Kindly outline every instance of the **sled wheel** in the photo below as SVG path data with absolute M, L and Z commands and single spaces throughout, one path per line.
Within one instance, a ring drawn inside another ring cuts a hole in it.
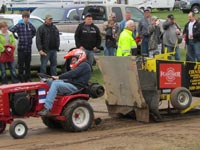
M 181 110 L 185 109 L 191 105 L 192 100 L 192 96 L 190 92 L 187 88 L 181 87 L 177 87 L 179 88 L 174 89 L 171 94 L 171 103 L 173 107 L 179 110 Z
M 42 117 L 42 120 L 45 125 L 49 128 L 53 129 L 57 129 L 62 128 L 61 123 L 60 125 L 59 121 L 53 119 L 48 117 Z
M 0 134 L 4 132 L 2 131 L 4 131 L 6 127 L 6 123 L 2 121 L 0 121 Z
M 68 131 L 77 132 L 88 130 L 91 126 L 93 121 L 94 116 L 92 107 L 90 105 L 87 101 L 83 100 L 77 100 L 72 102 L 64 108 L 62 115 L 64 115 L 66 118 L 66 120 L 62 122 L 62 123 L 64 130 Z
M 16 121 L 15 121 L 12 123 L 11 124 L 9 130 L 11 136 L 15 139 L 21 139 L 25 137 L 27 133 L 28 129 L 27 126 L 24 121 L 18 120 Z

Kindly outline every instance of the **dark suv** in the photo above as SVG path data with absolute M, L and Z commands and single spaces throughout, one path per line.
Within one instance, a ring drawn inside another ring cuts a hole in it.
M 184 13 L 189 13 L 191 11 L 195 13 L 199 13 L 200 11 L 200 0 L 181 0 L 180 3 L 180 8 L 183 12 Z

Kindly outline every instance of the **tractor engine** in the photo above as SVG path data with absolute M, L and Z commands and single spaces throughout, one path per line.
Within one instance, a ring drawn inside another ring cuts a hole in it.
M 29 112 L 30 112 L 33 107 L 33 106 L 35 99 L 36 98 L 31 95 L 31 92 L 21 92 L 19 93 L 11 93 L 10 96 L 10 100 L 9 98 L 10 104 L 10 106 L 12 114 L 18 116 L 22 116 Z

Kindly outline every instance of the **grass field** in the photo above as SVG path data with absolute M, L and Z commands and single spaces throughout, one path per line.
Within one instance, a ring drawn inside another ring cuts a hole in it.
M 152 12 L 152 16 L 154 16 L 154 15 L 158 17 L 158 18 L 165 19 L 166 19 L 169 14 L 173 14 L 175 18 L 175 20 L 180 27 L 183 28 L 184 26 L 188 21 L 188 14 L 186 14 L 182 13 L 182 11 L 178 9 L 171 11 L 166 11 L 168 10 L 161 11 L 153 10 Z M 200 18 L 200 14 L 196 14 L 197 19 L 199 16 Z

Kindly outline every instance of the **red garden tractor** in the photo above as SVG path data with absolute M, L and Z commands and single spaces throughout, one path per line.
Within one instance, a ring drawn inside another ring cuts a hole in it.
M 49 87 L 47 83 L 42 81 L 40 82 L 18 83 L 16 84 L 4 85 L 0 86 L 0 134 L 5 130 L 7 124 L 10 124 L 9 131 L 10 134 L 13 138 L 18 139 L 24 138 L 27 134 L 28 128 L 25 122 L 21 120 L 14 120 L 17 118 L 36 117 L 40 117 L 37 113 L 42 109 L 48 92 Z M 102 96 L 104 93 L 104 88 L 96 83 L 94 84 L 89 84 L 87 87 L 76 92 L 68 95 L 57 95 L 52 108 L 50 116 L 41 117 L 43 123 L 50 128 L 62 128 L 67 131 L 78 132 L 88 130 L 91 126 L 93 122 L 94 116 L 93 110 L 91 106 L 88 102 L 90 97 L 95 98 Z

